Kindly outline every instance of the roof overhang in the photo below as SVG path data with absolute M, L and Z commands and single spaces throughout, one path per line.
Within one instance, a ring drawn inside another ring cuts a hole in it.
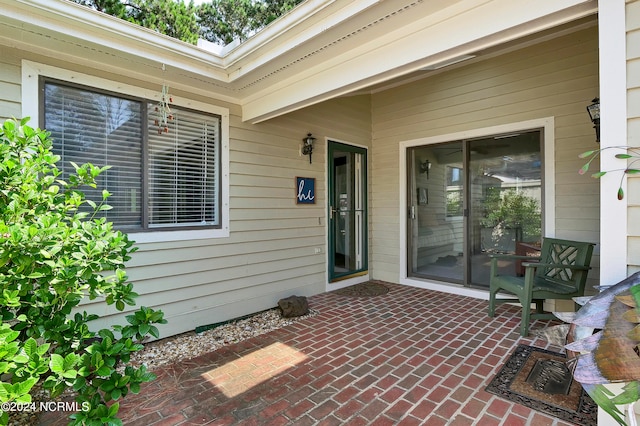
M 479 61 L 489 52 L 496 53 L 500 47 L 513 50 L 519 41 L 530 44 L 537 37 L 552 37 L 554 29 L 567 30 L 566 24 L 597 13 L 597 0 L 558 0 L 538 2 L 533 6 L 529 0 L 358 0 L 308 0 L 242 44 L 213 51 L 185 43 L 65 0 L 0 0 L 0 43 L 57 59 L 160 84 L 168 79 L 174 88 L 240 104 L 246 121 L 258 122 L 335 97 L 378 87 L 403 78 L 414 78 L 439 71 L 438 66 L 467 56 Z

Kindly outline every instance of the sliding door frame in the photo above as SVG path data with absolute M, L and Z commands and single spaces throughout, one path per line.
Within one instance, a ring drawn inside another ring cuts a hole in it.
M 408 227 L 407 202 L 407 152 L 409 148 L 460 140 L 476 139 L 501 134 L 529 131 L 539 129 L 543 140 L 542 154 L 544 163 L 544 172 L 542 178 L 545 196 L 542 208 L 542 225 L 545 237 L 555 237 L 555 169 L 554 158 L 555 124 L 553 116 L 543 118 L 459 132 L 403 141 L 399 145 L 399 228 L 400 244 L 399 269 L 399 283 L 451 293 L 471 296 L 486 299 L 488 295 L 488 290 L 466 287 L 461 284 L 446 283 L 433 280 L 409 277 L 407 272 L 408 256 L 407 231 Z

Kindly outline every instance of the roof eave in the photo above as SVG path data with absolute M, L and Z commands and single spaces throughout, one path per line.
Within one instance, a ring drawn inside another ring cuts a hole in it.
M 560 0 L 538 3 L 536 8 L 531 8 L 529 0 L 495 0 L 490 2 L 469 1 L 450 7 L 448 18 L 429 16 L 413 20 L 411 24 L 381 38 L 372 40 L 348 52 L 339 52 L 332 58 L 302 71 L 290 78 L 280 80 L 264 89 L 243 98 L 243 120 L 256 123 L 329 99 L 403 76 L 447 59 L 455 58 L 505 43 L 597 13 L 597 2 L 593 0 Z M 496 11 L 500 12 L 497 18 Z
M 197 47 L 66 0 L 0 0 L 0 23 L 9 23 L 17 30 L 0 35 L 1 41 L 36 52 L 63 55 L 66 61 L 155 81 L 162 79 L 165 67 L 170 68 L 178 86 L 189 92 L 208 95 L 240 104 L 243 109 L 243 121 L 258 122 L 313 104 L 403 76 L 439 62 L 511 41 L 597 12 L 597 0 L 557 0 L 530 5 L 530 0 L 412 0 L 376 1 L 308 0 L 239 46 L 214 52 Z M 60 52 L 50 48 L 64 45 L 77 48 L 70 52 Z M 102 56 L 97 58 L 85 53 L 99 45 Z M 120 56 L 117 64 L 109 60 L 109 55 Z M 57 37 L 57 45 L 46 39 L 50 35 Z
M 163 64 L 176 67 L 227 83 L 229 82 L 229 76 L 224 66 L 224 58 L 214 53 L 123 20 L 88 8 L 67 0 L 12 0 L 0 2 L 0 14 L 3 18 L 23 23 L 23 27 L 36 27 L 100 45 L 127 54 L 157 62 L 160 68 Z

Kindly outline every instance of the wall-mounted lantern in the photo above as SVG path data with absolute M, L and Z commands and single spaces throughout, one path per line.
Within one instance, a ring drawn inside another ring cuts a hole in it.
M 303 139 L 302 154 L 305 155 L 309 155 L 309 159 L 310 165 L 312 162 L 312 158 L 313 144 L 316 139 L 317 138 L 312 137 L 312 133 L 308 133 L 306 137 L 304 138 Z
M 591 105 L 587 106 L 587 110 L 589 114 L 591 120 L 594 125 L 593 127 L 596 132 L 596 142 L 600 143 L 600 105 L 599 98 L 595 97 L 592 101 Z
M 426 173 L 427 177 L 427 180 L 429 177 L 429 172 L 431 167 L 431 163 L 427 158 L 425 161 L 420 163 L 420 173 Z

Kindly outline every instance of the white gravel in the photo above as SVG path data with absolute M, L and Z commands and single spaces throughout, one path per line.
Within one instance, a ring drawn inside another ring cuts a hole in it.
M 308 315 L 292 318 L 283 318 L 278 308 L 262 312 L 247 318 L 231 322 L 200 333 L 190 332 L 168 338 L 146 343 L 144 349 L 131 355 L 131 364 L 136 366 L 145 364 L 150 371 L 164 365 L 196 357 L 215 350 L 221 347 L 248 339 L 291 324 L 296 321 L 316 315 L 316 311 L 310 310 Z

